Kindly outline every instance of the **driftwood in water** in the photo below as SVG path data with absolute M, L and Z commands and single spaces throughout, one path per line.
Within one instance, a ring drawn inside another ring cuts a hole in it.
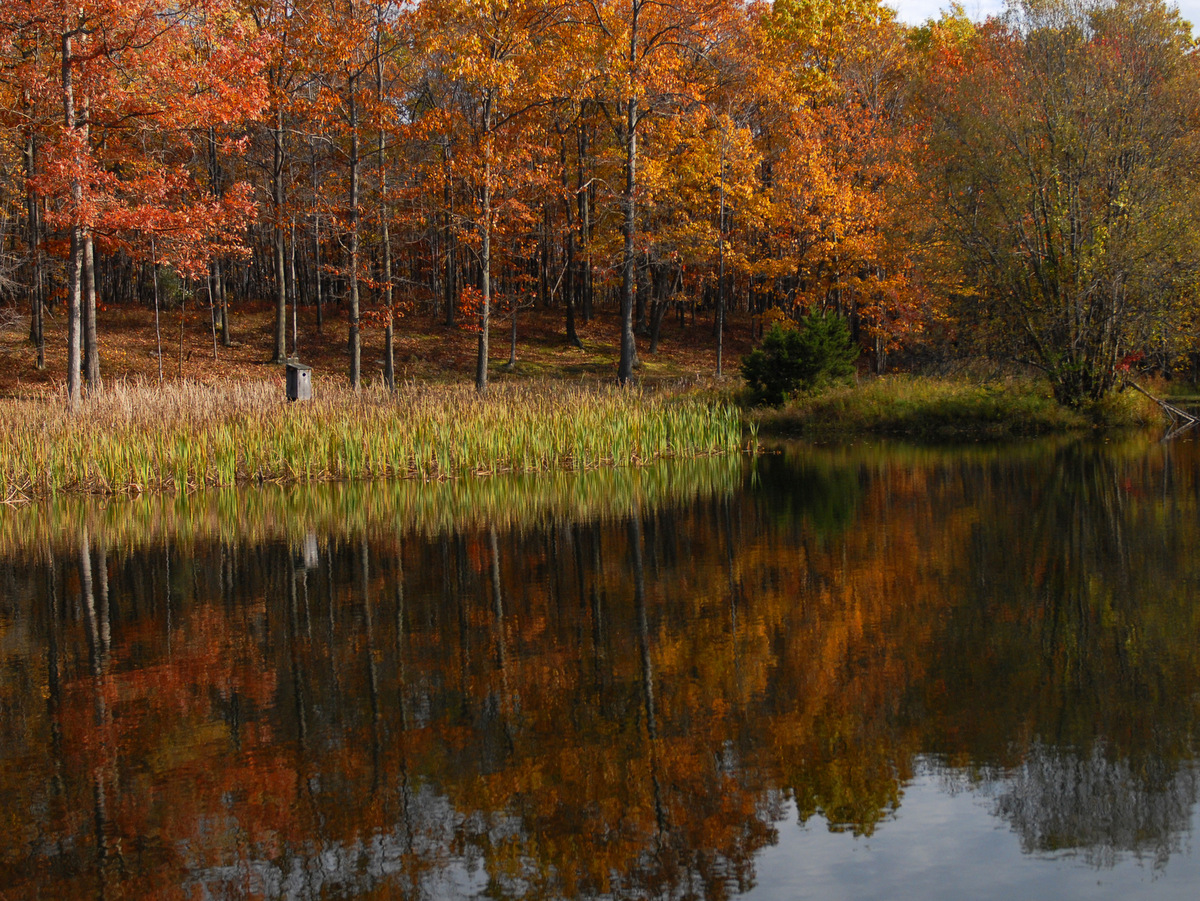
M 1130 379 L 1126 384 L 1156 403 L 1168 416 L 1173 427 L 1165 438 L 1170 438 L 1182 432 L 1195 426 L 1200 422 L 1199 418 L 1172 404 L 1155 396 Z

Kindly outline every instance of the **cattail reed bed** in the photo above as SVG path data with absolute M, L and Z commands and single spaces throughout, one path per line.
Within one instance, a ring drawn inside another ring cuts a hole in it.
M 318 384 L 314 401 L 288 405 L 278 384 L 259 381 L 215 388 L 188 383 L 167 386 L 117 385 L 72 415 L 60 398 L 35 397 L 2 402 L 0 409 L 0 499 L 46 497 L 68 492 L 119 494 L 157 491 L 177 493 L 252 483 L 291 483 L 398 478 L 439 479 L 504 472 L 539 472 L 637 464 L 667 457 L 725 453 L 738 449 L 743 429 L 739 412 L 728 404 L 700 397 L 548 383 L 539 385 L 497 386 L 481 398 L 468 387 L 408 384 L 391 393 L 378 387 L 359 391 Z

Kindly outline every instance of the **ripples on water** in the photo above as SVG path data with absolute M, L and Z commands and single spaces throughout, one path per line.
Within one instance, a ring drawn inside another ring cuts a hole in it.
M 1117 446 L 1051 444 L 987 450 L 789 449 L 751 461 L 721 459 L 624 472 L 436 485 L 329 486 L 311 491 L 258 491 L 3 510 L 0 521 L 0 897 L 727 897 L 744 891 L 777 898 L 1193 897 L 1199 867 L 1190 850 L 1198 796 L 1193 752 L 1200 685 L 1198 448 L 1133 441 Z

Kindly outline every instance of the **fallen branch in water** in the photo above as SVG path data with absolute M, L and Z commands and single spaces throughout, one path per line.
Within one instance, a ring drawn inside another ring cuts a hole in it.
M 1172 404 L 1153 395 L 1132 380 L 1127 380 L 1126 385 L 1132 388 L 1151 400 L 1166 412 L 1171 421 L 1172 425 L 1176 425 L 1165 438 L 1171 438 L 1190 428 L 1194 427 L 1200 422 L 1199 418 Z

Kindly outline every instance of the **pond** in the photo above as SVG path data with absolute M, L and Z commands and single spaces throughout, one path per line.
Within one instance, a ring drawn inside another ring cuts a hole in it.
M 1200 870 L 1196 848 L 1200 663 L 1200 445 L 1140 438 L 1114 443 L 1060 442 L 937 450 L 896 446 L 784 447 L 753 459 L 719 458 L 629 470 L 451 483 L 251 489 L 174 498 L 80 501 L 0 510 L 0 898 L 617 897 L 824 899 L 1194 898 Z

